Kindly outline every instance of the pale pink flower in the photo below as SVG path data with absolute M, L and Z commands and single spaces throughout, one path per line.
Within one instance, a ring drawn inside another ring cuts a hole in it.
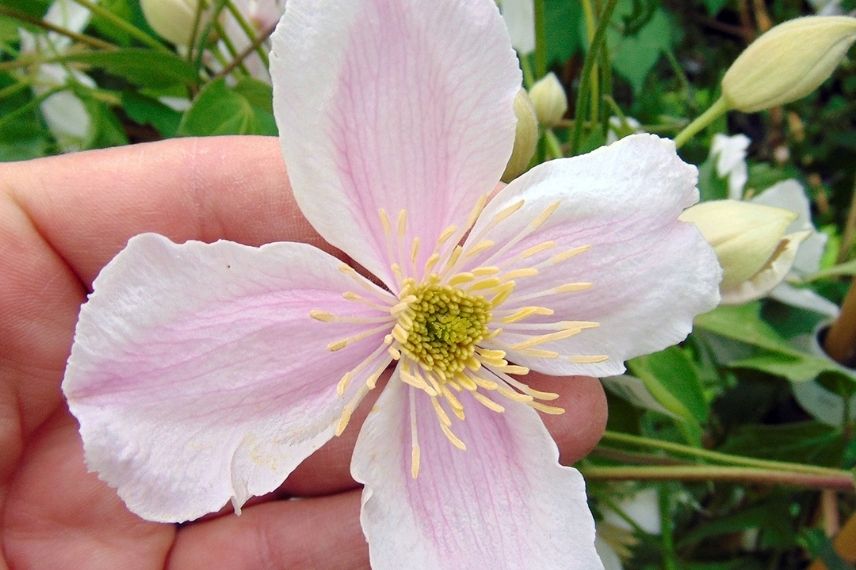
M 493 0 L 353 0 L 348 2 L 291 0 L 273 42 L 274 106 L 293 189 L 303 213 L 322 236 L 376 276 L 379 286 L 321 250 L 300 243 L 274 243 L 258 248 L 228 242 L 175 244 L 152 233 L 136 237 L 101 273 L 81 314 L 63 388 L 80 426 L 88 465 L 117 490 L 131 511 L 154 521 L 185 521 L 275 490 L 300 462 L 344 428 L 354 410 L 391 363 L 396 369 L 360 432 L 351 467 L 354 478 L 364 484 L 362 518 L 374 568 L 600 568 L 582 476 L 558 462 L 558 451 L 537 412 L 558 413 L 551 394 L 529 389 L 525 375 L 529 369 L 555 375 L 610 375 L 622 372 L 625 359 L 679 342 L 690 330 L 693 316 L 717 305 L 719 270 L 714 254 L 693 226 L 677 221 L 682 210 L 697 201 L 696 171 L 678 158 L 670 141 L 637 134 L 593 153 L 536 167 L 489 199 L 511 151 L 516 128 L 512 104 L 522 78 L 503 23 Z

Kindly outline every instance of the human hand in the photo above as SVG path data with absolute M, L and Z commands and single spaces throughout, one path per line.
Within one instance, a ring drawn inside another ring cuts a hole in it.
M 371 395 L 345 431 L 305 461 L 274 494 L 250 501 L 239 518 L 224 508 L 220 513 L 180 526 L 147 522 L 130 513 L 112 489 L 86 470 L 77 425 L 59 391 L 80 306 L 100 269 L 137 233 L 158 232 L 175 241 L 225 239 L 254 246 L 273 241 L 304 241 L 331 251 L 300 214 L 292 196 L 275 138 L 225 138 L 184 139 L 0 165 L 0 450 L 0 511 L 2 515 L 2 568 L 261 568 L 368 568 L 368 550 L 359 525 L 360 490 L 349 474 L 350 457 L 361 423 L 373 400 Z M 605 398 L 599 383 L 589 377 L 559 382 L 531 372 L 527 384 L 561 394 L 558 403 L 568 412 L 543 419 L 559 445 L 563 464 L 572 463 L 585 455 L 601 436 L 606 418 Z M 305 497 L 300 501 L 278 500 L 289 497 Z

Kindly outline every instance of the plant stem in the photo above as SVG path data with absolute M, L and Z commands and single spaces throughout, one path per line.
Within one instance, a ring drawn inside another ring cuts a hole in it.
M 91 13 L 104 19 L 130 35 L 142 43 L 150 47 L 159 51 L 170 51 L 166 46 L 156 39 L 139 28 L 105 8 L 88 0 L 72 0 L 83 7 L 87 8 Z
M 546 27 L 545 0 L 534 0 L 533 4 L 534 8 L 535 42 L 535 72 L 536 78 L 540 78 L 547 74 L 547 56 Z
M 233 42 L 225 33 L 225 31 L 219 22 L 215 22 L 214 28 L 225 46 L 230 58 L 234 61 L 239 61 L 237 66 L 243 75 L 249 75 L 249 72 L 245 66 L 242 59 L 239 58 L 239 54 Z
M 535 81 L 534 75 L 530 61 L 528 57 L 524 55 L 520 55 L 519 60 L 521 67 L 523 78 L 524 86 L 527 90 L 531 88 Z
M 1 117 L 0 118 L 0 128 L 4 127 L 7 124 L 38 107 L 41 103 L 56 93 L 63 91 L 66 87 L 57 87 L 47 91 L 39 96 L 34 98 L 25 104 L 17 108 L 13 111 Z
M 69 38 L 75 41 L 97 49 L 116 49 L 115 45 L 97 38 L 71 31 L 51 23 L 12 8 L 0 6 L 0 15 L 4 15 L 17 20 L 28 23 Z
M 669 490 L 666 485 L 659 485 L 657 492 L 659 505 L 661 528 L 661 542 L 663 553 L 663 561 L 665 570 L 678 570 L 673 535 L 672 508 Z
M 563 154 L 560 141 L 551 129 L 547 129 L 544 134 L 544 138 L 546 146 L 546 150 L 548 155 L 547 159 L 554 158 L 562 158 Z
M 592 466 L 580 468 L 581 473 L 589 480 L 619 480 L 682 481 L 733 482 L 750 484 L 783 485 L 821 489 L 835 489 L 854 492 L 854 480 L 850 474 L 843 471 L 836 475 L 826 475 L 776 471 L 752 468 L 717 466 L 629 466 L 611 467 Z
M 594 63 L 591 73 L 590 89 L 591 113 L 590 117 L 592 122 L 597 123 L 599 116 L 599 90 L 598 65 Z M 591 0 L 582 0 L 582 4 L 585 22 L 587 39 L 590 45 L 593 41 L 596 30 L 596 19 L 592 5 Z
M 277 25 L 273 25 L 267 30 L 256 38 L 253 45 L 251 45 L 246 48 L 227 66 L 220 71 L 213 79 L 224 77 L 230 73 L 248 57 L 255 49 L 259 45 L 260 45 L 266 41 L 274 31 Z
M 257 35 L 254 29 L 247 21 L 241 11 L 237 8 L 232 0 L 227 0 L 226 7 L 235 19 L 250 42 L 254 46 L 254 49 L 266 68 L 269 68 L 269 60 L 268 55 L 265 50 L 261 47 L 261 42 L 257 42 Z
M 842 236 L 841 244 L 837 261 L 841 263 L 847 260 L 856 240 L 856 177 L 854 177 L 853 189 L 851 195 L 851 201 L 849 207 L 847 218 Z
M 838 317 L 828 330 L 824 343 L 824 349 L 830 357 L 845 366 L 856 366 L 856 277 L 854 277 L 849 290 L 845 298 Z
M 722 463 L 762 469 L 774 470 L 816 475 L 831 476 L 840 476 L 848 472 L 824 467 L 806 465 L 794 463 L 759 459 L 722 453 L 680 444 L 610 431 L 605 431 L 602 439 L 605 443 L 610 441 L 643 447 L 659 449 L 679 454 L 692 456 L 718 463 Z
M 674 141 L 677 148 L 682 146 L 695 135 L 707 127 L 714 121 L 729 110 L 728 105 L 724 98 L 722 96 L 701 115 L 694 120 L 688 125 L 675 137 Z
M 606 30 L 618 0 L 607 0 L 607 4 L 600 16 L 595 34 L 586 56 L 578 88 L 574 118 L 574 127 L 570 144 L 570 156 L 574 155 L 578 152 L 582 135 L 582 126 L 587 100 L 588 86 L 592 72 L 598 57 L 598 53 L 606 38 Z
M 4 88 L 0 89 L 0 100 L 10 97 L 25 89 L 29 87 L 31 83 L 28 79 L 23 81 L 19 81 L 15 83 Z

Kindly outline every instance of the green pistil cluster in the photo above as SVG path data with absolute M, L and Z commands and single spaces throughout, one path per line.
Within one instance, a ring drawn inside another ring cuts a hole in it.
M 414 287 L 407 293 L 416 299 L 409 304 L 401 323 L 407 334 L 406 341 L 402 343 L 403 350 L 429 370 L 436 371 L 441 377 L 451 378 L 473 363 L 476 344 L 488 334 L 487 326 L 490 320 L 490 303 L 481 296 L 470 295 L 454 287 L 430 283 Z

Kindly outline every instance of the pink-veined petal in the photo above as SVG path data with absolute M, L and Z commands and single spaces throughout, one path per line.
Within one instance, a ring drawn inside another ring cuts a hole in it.
M 417 236 L 421 243 L 415 262 L 421 265 L 430 254 L 438 237 L 449 224 L 464 225 L 478 198 L 490 192 L 499 179 L 511 152 L 515 133 L 513 102 L 522 78 L 502 20 L 493 0 L 454 1 L 450 0 L 369 0 L 329 1 L 289 0 L 285 15 L 273 37 L 271 65 L 274 87 L 274 109 L 281 134 L 281 145 L 297 201 L 308 220 L 325 239 L 392 286 L 390 263 L 399 257 L 397 251 L 388 252 L 378 211 L 382 208 L 389 214 L 394 235 L 400 209 L 408 212 L 402 257 L 409 257 L 412 240 Z
M 356 284 L 338 269 L 342 263 L 308 244 L 278 243 L 255 248 L 228 242 L 175 244 L 160 235 L 145 234 L 135 237 L 95 280 L 93 293 L 82 309 L 63 386 L 72 413 L 78 418 L 88 466 L 117 491 L 132 511 L 149 520 L 179 522 L 220 509 L 230 498 L 237 509 L 248 497 L 273 491 L 300 462 L 331 437 L 348 394 L 339 399 L 336 389 L 340 377 L 381 345 L 384 332 L 374 333 L 346 348 L 331 353 L 327 344 L 372 328 L 377 324 L 319 322 L 308 315 L 314 309 L 369 319 L 383 318 L 383 312 L 342 299 L 342 293 Z
M 717 306 L 720 269 L 713 251 L 693 226 L 677 221 L 682 210 L 697 201 L 696 170 L 679 159 L 671 141 L 643 134 L 633 135 L 581 157 L 551 161 L 532 170 L 503 189 L 480 216 L 469 241 L 492 240 L 498 245 L 468 262 L 472 265 L 498 265 L 508 270 L 537 267 L 538 275 L 517 277 L 515 291 L 494 315 L 503 331 L 496 341 L 514 362 L 548 374 L 610 376 L 624 371 L 623 360 L 665 348 L 683 339 L 691 331 L 693 316 Z M 558 352 L 558 357 L 533 356 L 533 351 L 510 350 L 534 336 L 554 332 L 530 328 L 532 323 L 549 323 L 564 321 L 596 322 L 600 325 L 569 337 L 528 347 Z M 555 313 L 506 324 L 501 320 L 526 305 L 549 308 Z M 523 200 L 520 210 L 486 231 L 496 213 Z M 537 229 L 531 230 L 533 220 L 553 209 L 553 213 Z M 576 254 L 555 264 L 549 259 L 567 252 Z M 556 293 L 558 287 L 568 287 L 572 292 Z
M 398 568 L 419 569 L 570 569 L 593 570 L 602 567 L 594 549 L 594 523 L 587 506 L 584 481 L 578 471 L 558 464 L 558 449 L 535 411 L 521 404 L 509 403 L 502 414 L 486 409 L 465 392 L 459 396 L 466 410 L 466 420 L 452 424 L 455 432 L 467 445 L 465 452 L 454 447 L 442 433 L 429 400 L 421 391 L 414 395 L 422 466 L 417 479 L 411 476 L 410 388 L 393 377 L 360 432 L 351 467 L 354 478 L 365 484 L 361 520 L 369 544 L 372 567 L 378 570 Z

